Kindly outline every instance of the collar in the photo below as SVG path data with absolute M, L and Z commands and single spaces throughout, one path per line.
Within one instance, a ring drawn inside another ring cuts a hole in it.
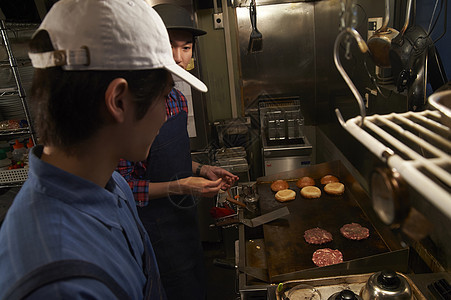
M 43 146 L 39 145 L 32 148 L 29 157 L 29 180 L 35 189 L 49 197 L 67 204 L 97 219 L 106 225 L 112 227 L 121 228 L 118 217 L 117 210 L 124 207 L 126 199 L 124 192 L 120 189 L 114 176 L 112 176 L 104 188 L 90 181 L 65 171 L 40 159 L 43 151 Z

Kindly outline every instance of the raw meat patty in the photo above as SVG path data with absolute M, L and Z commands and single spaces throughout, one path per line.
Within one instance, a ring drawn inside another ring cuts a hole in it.
M 356 223 L 349 223 L 351 224 L 347 224 L 340 228 L 340 231 L 343 236 L 349 239 L 354 240 L 360 240 L 365 239 L 369 237 L 369 229 L 365 227 L 362 227 L 360 224 Z
M 329 242 L 333 240 L 332 235 L 331 233 L 323 229 L 316 227 L 318 228 L 313 228 L 305 231 L 304 236 L 305 239 L 307 243 L 312 244 L 323 244 Z
M 313 263 L 319 267 L 321 267 L 331 265 L 343 262 L 343 257 L 342 253 L 338 250 L 333 250 L 329 248 L 322 248 L 324 249 L 319 249 L 314 252 L 312 258 Z

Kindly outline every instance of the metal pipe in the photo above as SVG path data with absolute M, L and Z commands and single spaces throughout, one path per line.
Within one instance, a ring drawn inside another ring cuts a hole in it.
M 234 68 L 233 63 L 232 46 L 230 28 L 229 18 L 228 13 L 227 1 L 222 0 L 222 8 L 224 20 L 224 31 L 225 41 L 226 55 L 227 65 L 229 84 L 230 99 L 232 114 L 232 118 L 236 118 L 238 117 L 236 93 L 235 83 Z
M 360 35 L 355 29 L 349 27 L 344 30 L 340 32 L 335 41 L 334 48 L 334 61 L 337 68 L 354 95 L 358 103 L 360 111 L 361 119 L 362 117 L 360 126 L 362 126 L 366 115 L 365 105 L 362 97 L 350 78 L 347 74 L 342 65 L 339 56 L 339 49 L 341 41 L 345 36 L 349 34 L 354 37 L 357 42 L 359 48 L 362 53 L 370 52 L 367 45 L 363 39 Z M 343 117 L 338 109 L 336 109 L 336 113 L 340 123 L 344 123 Z
M 388 27 L 389 20 L 389 16 L 390 12 L 389 11 L 389 7 L 390 3 L 388 2 L 391 0 L 386 0 L 385 3 L 385 14 L 382 26 L 378 31 L 382 32 L 386 32 Z
M 401 34 L 402 36 L 405 32 L 410 22 L 410 17 L 412 5 L 412 0 L 408 0 L 406 7 L 406 16 L 404 25 L 401 31 Z

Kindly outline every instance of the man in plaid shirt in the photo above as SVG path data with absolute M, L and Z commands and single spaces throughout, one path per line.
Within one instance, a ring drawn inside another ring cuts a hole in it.
M 197 179 L 194 178 L 176 183 L 176 189 L 171 192 L 175 193 L 178 192 L 181 194 L 191 194 L 206 197 L 211 197 L 216 195 L 221 188 L 225 189 L 231 186 L 227 180 L 223 180 L 223 176 L 229 176 L 235 181 L 237 177 L 223 169 L 215 166 L 203 165 L 196 162 L 192 161 L 192 167 L 193 173 L 201 177 Z M 154 185 L 145 177 L 148 165 L 147 161 L 133 162 L 121 159 L 116 170 L 125 178 L 133 192 L 137 206 L 142 207 L 147 206 L 149 202 L 149 197 L 158 197 L 153 189 L 151 195 L 149 192 L 149 186 L 154 186 L 161 189 L 162 186 Z M 182 110 L 188 114 L 187 98 L 178 90 L 174 87 L 166 99 L 166 114 L 168 119 L 179 114 Z M 208 180 L 203 177 L 212 178 Z M 167 183 L 168 187 L 171 184 Z
M 198 227 L 196 197 L 214 197 L 221 189 L 226 190 L 239 178 L 231 173 L 219 167 L 200 164 L 191 160 L 189 137 L 187 130 L 188 107 L 186 97 L 174 87 L 166 99 L 167 120 L 161 129 L 151 148 L 147 160 L 139 162 L 120 161 L 118 170 L 127 181 L 132 189 L 138 208 L 138 214 L 152 241 L 160 271 L 162 282 L 169 299 L 206 299 L 203 252 Z M 173 57 L 177 64 L 185 69 L 191 61 L 194 41 L 195 37 L 207 33 L 196 28 L 189 13 L 181 7 L 169 4 L 161 4 L 154 7 L 163 20 L 168 30 L 173 52 Z

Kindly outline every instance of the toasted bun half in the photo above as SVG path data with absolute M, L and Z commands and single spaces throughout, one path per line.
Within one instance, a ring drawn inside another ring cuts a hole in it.
M 275 195 L 275 199 L 279 201 L 279 202 L 283 202 L 287 201 L 294 200 L 296 196 L 296 192 L 294 190 L 288 189 L 278 191 Z
M 275 192 L 277 192 L 281 190 L 287 189 L 289 188 L 289 184 L 284 180 L 275 180 L 271 185 L 271 190 Z
M 344 186 L 342 183 L 338 182 L 333 182 L 325 185 L 324 190 L 327 193 L 333 195 L 342 195 L 344 192 Z
M 301 189 L 301 195 L 305 198 L 312 198 L 312 199 L 321 197 L 321 191 L 318 187 L 314 186 L 307 186 Z
M 321 178 L 321 184 L 325 185 L 331 182 L 339 182 L 339 179 L 336 177 L 332 175 L 325 175 L 325 176 Z
M 314 186 L 315 184 L 315 182 L 313 178 L 309 177 L 302 177 L 297 181 L 296 186 L 302 189 L 303 187 L 310 186 Z

